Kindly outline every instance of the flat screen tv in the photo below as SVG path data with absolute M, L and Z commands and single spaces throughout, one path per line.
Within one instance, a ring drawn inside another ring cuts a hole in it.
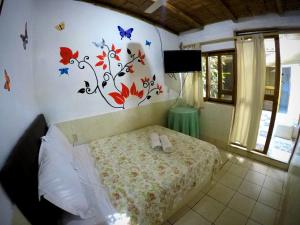
M 171 73 L 186 72 L 201 71 L 201 51 L 199 50 L 172 50 L 170 51 L 164 51 L 164 65 L 165 73 Z

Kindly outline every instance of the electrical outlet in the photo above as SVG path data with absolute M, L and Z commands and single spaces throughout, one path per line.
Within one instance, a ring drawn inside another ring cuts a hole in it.
M 78 137 L 77 134 L 72 134 L 73 143 L 73 147 L 78 141 Z

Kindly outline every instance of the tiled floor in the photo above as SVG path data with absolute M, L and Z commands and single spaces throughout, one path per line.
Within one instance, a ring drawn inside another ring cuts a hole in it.
M 199 193 L 195 199 L 169 219 L 164 225 L 168 225 L 172 224 L 177 225 L 272 225 L 276 224 L 276 220 L 280 212 L 280 206 L 283 198 L 287 173 L 269 166 L 238 156 L 229 153 L 225 153 L 228 160 L 222 167 L 222 169 L 217 173 L 209 187 L 205 190 Z

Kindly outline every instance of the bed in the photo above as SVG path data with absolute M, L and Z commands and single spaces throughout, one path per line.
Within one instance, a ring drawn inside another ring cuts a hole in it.
M 120 214 L 126 214 L 130 219 L 130 225 L 150 225 L 161 224 L 181 206 L 186 198 L 208 182 L 220 163 L 220 155 L 216 147 L 208 143 L 160 126 L 150 126 L 138 130 L 94 141 L 84 147 L 80 152 L 90 155 L 90 167 L 95 169 L 96 178 L 105 189 L 111 203 Z M 42 208 L 36 194 L 37 176 L 38 169 L 37 164 L 38 147 L 39 143 L 37 139 L 45 134 L 47 128 L 35 132 L 34 138 L 35 142 L 34 151 L 28 148 L 13 152 L 8 161 L 13 162 L 18 154 L 29 154 L 30 159 L 20 163 L 27 167 L 29 163 L 32 167 L 31 173 L 17 173 L 7 176 L 12 167 L 6 165 L 0 173 L 1 182 L 10 197 L 17 205 L 32 224 L 40 224 L 48 217 L 53 218 L 51 223 L 55 220 L 61 222 L 62 217 L 66 218 L 65 213 L 45 200 L 41 201 L 47 206 Z M 167 135 L 174 148 L 173 153 L 167 153 L 151 149 L 149 142 L 149 132 L 154 132 Z M 13 180 L 12 176 L 19 180 L 21 175 L 23 181 L 30 180 L 30 184 L 25 192 L 19 187 L 12 191 L 7 187 L 12 185 L 8 180 Z M 68 216 L 68 219 L 63 219 L 63 223 L 68 225 L 79 224 L 96 224 L 80 220 L 73 216 Z M 42 115 L 38 122 L 34 122 L 27 132 L 36 130 L 35 126 L 40 126 L 39 122 L 45 123 Z M 15 192 L 22 192 L 17 196 L 21 197 L 28 192 L 32 192 L 21 202 L 15 198 Z M 35 207 L 39 208 L 40 215 L 43 215 L 43 221 L 35 212 Z M 27 139 L 32 137 L 32 135 L 27 135 Z M 25 210 L 29 207 L 34 210 Z M 82 146 L 78 146 L 76 151 Z

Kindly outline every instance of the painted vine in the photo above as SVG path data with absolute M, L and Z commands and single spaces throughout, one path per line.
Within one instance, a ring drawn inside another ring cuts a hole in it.
M 114 108 L 120 108 L 125 109 L 125 103 L 129 96 L 135 96 L 139 99 L 138 106 L 147 100 L 150 100 L 153 94 L 159 95 L 159 94 L 163 93 L 162 87 L 163 86 L 157 83 L 155 74 L 151 77 L 146 76 L 140 80 L 142 85 L 142 89 L 139 89 L 134 81 L 129 87 L 117 80 L 122 77 L 128 74 L 135 74 L 134 67 L 135 63 L 139 63 L 145 65 L 144 58 L 145 60 L 145 55 L 139 49 L 137 54 L 132 52 L 129 48 L 126 49 L 130 59 L 126 63 L 122 63 L 119 55 L 123 49 L 117 49 L 113 43 L 110 48 L 103 38 L 100 46 L 101 50 L 101 54 L 97 56 L 99 61 L 94 66 L 89 62 L 90 56 L 85 56 L 80 60 L 78 59 L 79 55 L 78 51 L 73 52 L 69 47 L 60 47 L 60 54 L 61 58 L 60 62 L 64 65 L 72 64 L 76 64 L 79 69 L 84 69 L 87 67 L 92 70 L 95 81 L 95 88 L 92 89 L 88 81 L 84 81 L 84 85 L 77 93 L 90 95 L 99 93 L 108 105 Z M 118 69 L 116 73 L 112 73 L 112 60 L 116 60 L 117 62 Z M 113 91 L 107 94 L 103 93 L 104 89 L 109 86 L 113 87 Z M 100 74 L 97 74 L 96 68 L 101 68 Z

